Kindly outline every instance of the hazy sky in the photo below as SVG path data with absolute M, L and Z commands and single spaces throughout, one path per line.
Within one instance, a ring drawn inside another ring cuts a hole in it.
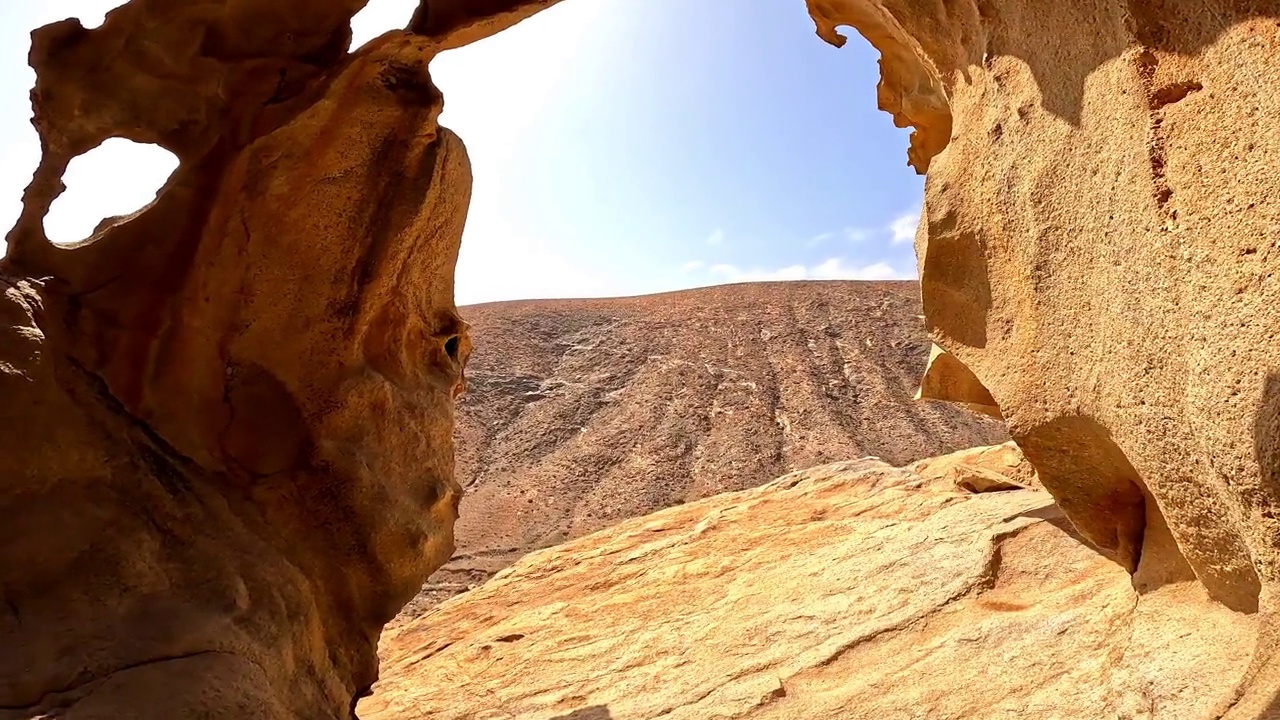
M 876 52 L 855 33 L 840 51 L 817 39 L 802 0 L 569 0 L 497 36 L 438 57 L 431 69 L 447 103 L 442 122 L 463 137 L 472 158 L 476 186 L 458 268 L 458 304 L 515 298 L 626 295 L 753 279 L 915 277 L 912 246 L 923 183 L 906 165 L 906 134 L 875 108 Z M 11 228 L 39 154 L 26 97 L 35 76 L 25 65 L 30 28 L 72 15 L 93 27 L 118 0 L 0 1 L 0 227 Z M 130 212 L 149 201 L 176 164 L 164 150 L 116 140 L 73 162 L 46 226 L 55 242 L 84 239 L 102 217 Z M 415 0 L 374 0 L 354 21 L 357 44 L 406 22 Z

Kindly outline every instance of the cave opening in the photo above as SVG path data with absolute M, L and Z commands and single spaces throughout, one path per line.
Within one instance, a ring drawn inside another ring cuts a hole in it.
M 21 457 L 12 496 L 34 511 L 14 513 L 13 537 L 38 537 L 37 527 L 60 530 L 38 564 L 12 554 L 9 567 L 20 568 L 23 593 L 12 606 L 24 612 L 23 624 L 10 624 L 14 632 L 31 633 L 66 621 L 57 614 L 86 587 L 120 595 L 96 598 L 82 620 L 57 638 L 69 646 L 102 648 L 90 663 L 50 661 L 1 705 L 23 708 L 48 695 L 48 688 L 72 688 L 84 677 L 109 677 L 121 669 L 149 667 L 157 654 L 157 644 L 111 646 L 118 629 L 94 617 L 137 599 L 136 587 L 194 588 L 188 603 L 137 604 L 136 626 L 178 630 L 188 648 L 220 647 L 228 626 L 191 620 L 191 607 L 217 619 L 255 612 L 262 628 L 289 627 L 312 631 L 288 636 L 262 631 L 226 652 L 201 652 L 175 659 L 216 663 L 234 679 L 248 677 L 272 663 L 241 662 L 246 646 L 258 658 L 291 657 L 314 663 L 315 673 L 281 674 L 250 688 L 250 696 L 300 699 L 294 716 L 322 716 L 313 709 L 327 706 L 349 714 L 351 693 L 365 694 L 378 674 L 374 643 L 385 622 L 431 571 L 447 560 L 455 545 L 452 530 L 460 496 L 452 475 L 452 399 L 446 391 L 458 385 L 468 340 L 454 307 L 453 269 L 470 194 L 471 173 L 461 141 L 449 131 L 434 132 L 439 95 L 422 71 L 436 49 L 436 36 L 396 37 L 345 63 L 345 20 L 359 0 L 343 0 L 346 4 L 309 25 L 276 13 L 283 4 L 228 2 L 230 10 L 248 10 L 245 32 L 227 31 L 227 16 L 205 13 L 193 25 L 180 16 L 174 36 L 193 27 L 217 37 L 209 47 L 227 51 L 227 56 L 199 56 L 187 78 L 208 82 L 171 89 L 172 74 L 153 73 L 149 44 L 118 43 L 103 54 L 93 43 L 119 30 L 95 34 L 63 25 L 44 35 L 53 49 L 42 73 L 49 102 L 81 91 L 111 107 L 93 119 L 94 103 L 64 102 L 46 117 L 53 159 L 42 168 L 20 238 L 28 255 L 3 265 L 26 273 L 5 291 L 16 329 L 7 341 L 15 365 L 5 367 L 11 401 L 6 429 L 15 448 L 53 448 L 48 438 L 72 437 L 71 446 L 91 446 L 94 451 Z M 545 263 L 564 228 L 582 233 L 565 257 L 587 263 L 601 247 L 619 248 L 616 278 L 591 267 L 580 274 L 617 292 L 631 292 L 620 283 L 644 276 L 646 252 L 672 267 L 709 276 L 760 279 L 753 270 L 799 278 L 843 268 L 848 258 L 826 253 L 797 260 L 729 260 L 712 255 L 740 245 L 750 232 L 762 244 L 794 248 L 797 238 L 773 230 L 798 227 L 786 214 L 809 189 L 793 176 L 769 172 L 765 159 L 789 160 L 813 170 L 818 158 L 848 164 L 836 146 L 825 154 L 804 152 L 796 139 L 815 140 L 814 133 L 780 131 L 790 125 L 779 111 L 796 107 L 788 93 L 804 89 L 803 72 L 786 76 L 751 69 L 752 57 L 772 69 L 773 56 L 745 30 L 755 55 L 712 54 L 702 60 L 727 66 L 745 78 L 736 89 L 744 105 L 712 104 L 708 110 L 676 117 L 659 102 L 662 91 L 675 87 L 694 97 L 709 86 L 695 82 L 705 67 L 684 57 L 661 78 L 637 76 L 638 70 L 585 61 L 563 37 L 513 53 L 518 61 L 493 62 L 493 84 L 473 78 L 449 89 L 447 58 L 464 58 L 464 51 L 451 51 L 436 64 L 444 94 L 453 96 L 451 124 L 474 146 L 478 199 L 486 197 L 486 182 L 498 191 L 475 207 L 462 252 L 475 277 L 523 298 L 547 292 L 560 296 L 592 292 L 588 283 L 573 287 L 565 266 Z M 1178 454 L 1173 431 L 1161 447 L 1161 432 L 1205 428 L 1226 434 L 1234 431 L 1174 407 L 1169 417 L 1146 414 L 1155 376 L 1180 380 L 1178 368 L 1213 369 L 1200 358 L 1151 341 L 1121 356 L 1088 355 L 1142 313 L 1130 313 L 1123 324 L 1060 322 L 1061 332 L 1044 332 L 1038 346 L 1008 342 L 984 313 L 966 313 L 945 336 L 974 351 L 984 350 L 988 363 L 979 375 L 997 380 L 990 393 L 972 398 L 981 406 L 1014 395 L 1012 419 L 1032 424 L 1027 434 L 1047 454 L 1087 454 L 1074 446 L 1077 440 L 1092 445 L 1115 425 L 1116 438 L 1100 457 L 1108 486 L 1124 488 L 1131 475 L 1163 473 L 1161 450 L 1184 469 L 1194 468 L 1194 453 Z M 993 150 L 988 143 L 1012 143 L 1020 133 L 1027 148 L 1046 147 L 1075 164 L 1045 152 L 1051 170 L 1068 169 L 1084 190 L 1093 189 L 1097 155 L 1091 127 L 1035 117 L 1039 101 L 1024 107 L 1009 103 L 993 108 L 1028 121 L 1022 131 L 986 110 L 978 95 L 990 89 L 1000 98 L 1007 88 L 981 86 L 989 78 L 997 85 L 1012 77 L 1007 66 L 981 69 L 959 56 L 941 59 L 950 79 L 953 75 L 965 131 L 935 169 L 931 188 L 929 242 L 938 242 L 933 269 L 924 263 L 924 275 L 943 291 L 933 297 L 952 309 L 967 302 L 998 315 L 1013 305 L 998 293 L 1017 285 L 1020 258 L 999 252 L 1023 248 L 1050 251 L 1036 261 L 1041 283 L 1028 285 L 1037 304 L 1027 303 L 1016 318 L 1039 320 L 1056 301 L 1064 311 L 1078 311 L 1077 295 L 1055 297 L 1050 280 L 1064 281 L 1105 264 L 1088 255 L 1079 264 L 1061 250 L 1072 227 L 1055 226 L 1039 236 L 1012 230 L 1000 237 L 1002 215 L 987 223 L 973 196 L 1000 196 L 1000 190 L 982 185 L 974 169 L 1012 158 L 1011 150 Z M 164 109 L 167 98 L 186 96 L 188 87 L 217 112 L 239 101 L 246 114 L 212 115 L 246 122 L 211 129 L 209 137 L 185 133 L 191 127 L 217 123 L 185 123 L 185 116 L 159 112 L 145 118 L 184 161 L 195 157 L 200 172 L 185 178 L 186 165 L 154 208 L 169 211 L 142 213 L 130 232 L 102 232 L 113 241 L 65 250 L 46 248 L 43 233 L 32 232 L 57 191 L 67 162 L 112 132 L 137 137 L 120 117 L 149 104 Z M 927 138 L 912 143 L 911 160 L 920 171 L 952 135 L 948 108 L 931 65 L 886 61 L 887 90 L 882 86 L 877 100 L 904 125 L 919 118 L 938 119 Z M 755 401 L 755 381 L 737 378 L 718 365 L 685 363 L 668 388 L 673 396 L 693 378 Z M 1055 369 L 1100 368 L 1090 389 L 1077 378 L 1055 385 L 1037 368 L 997 373 L 1030 347 L 1047 347 L 1036 358 L 1069 358 Z M 545 55 L 579 58 L 569 69 L 610 78 L 604 85 L 561 79 L 560 96 L 527 94 L 532 82 L 552 80 L 535 62 Z M 629 169 L 619 156 L 600 151 L 571 153 L 569 144 L 541 143 L 547 129 L 563 139 L 611 138 L 615 151 L 620 136 L 654 165 Z M 533 109 L 563 110 L 578 91 L 595 94 L 601 86 L 614 92 L 605 108 L 582 114 L 599 120 L 572 122 L 562 114 L 548 127 L 539 126 Z M 1128 306 L 1102 291 L 1145 276 L 1122 270 L 1098 273 L 1106 282 L 1082 285 L 1099 311 L 1090 319 L 1116 320 Z M 886 11 L 855 23 L 886 55 L 916 52 Z M 1055 172 L 1040 172 L 1043 194 L 1009 203 L 1035 221 L 1070 197 L 1070 189 Z M 99 93 L 94 72 L 111 63 L 97 62 L 121 47 L 128 75 L 143 77 L 135 92 Z M 637 26 L 608 29 L 591 19 L 581 41 L 615 45 L 645 41 L 652 36 Z M 1140 401 L 1082 424 L 1050 424 L 1072 405 L 1113 403 L 1116 396 Z M 719 205 L 723 191 L 699 168 L 714 167 L 731 180 L 765 176 L 771 183 Z M 108 534 L 65 519 L 78 516 L 133 521 L 137 537 L 112 531 L 113 543 L 84 543 L 77 535 L 107 538 Z M 815 244 L 864 241 L 845 218 L 803 232 Z M 678 31 L 703 38 L 710 27 L 730 38 L 741 30 L 710 10 L 695 22 L 683 15 Z M 492 120 L 498 143 L 485 142 L 482 131 L 465 126 L 467 87 L 483 90 L 476 116 Z M 1103 97 L 1118 98 L 1135 85 L 1125 65 L 1116 62 L 1114 77 L 1095 76 Z M 141 548 L 182 548 L 182 554 L 155 553 L 149 562 L 127 564 L 138 571 L 139 584 L 120 583 L 118 569 Z M 767 431 L 749 437 L 776 437 L 794 427 L 784 408 L 770 407 L 768 397 L 760 404 L 779 413 L 763 415 Z M 1107 134 L 1121 144 L 1144 139 L 1150 108 L 1139 102 L 1137 122 L 1118 126 L 1142 131 Z M 1023 87 L 1057 95 L 1042 104 L 1071 102 L 1078 76 L 1067 73 L 1066 89 L 1026 82 Z M 662 451 L 685 446 L 668 440 L 688 431 L 668 416 L 640 418 L 672 432 L 660 440 Z M 565 390 L 569 382 L 529 387 L 522 376 L 510 376 L 515 392 L 543 397 Z M 1148 485 L 1177 502 L 1199 486 L 1175 475 L 1169 486 Z M 894 218 L 880 226 L 905 252 L 911 221 Z M 498 172 L 484 163 L 533 151 L 523 171 Z M 602 345 L 587 337 L 567 337 L 561 359 Z M 1172 330 L 1169 338 L 1196 347 L 1209 342 L 1192 326 Z M 949 271 L 959 266 L 1001 281 L 975 287 Z M 701 122 L 709 137 L 729 143 L 729 150 L 679 134 Z M 1134 307 L 1152 318 L 1165 318 L 1166 299 L 1151 293 L 1156 299 Z M 38 646 L 20 635 L 12 647 L 37 647 L 39 657 L 71 657 L 57 647 Z M 563 192 L 597 215 L 595 224 L 554 198 Z M 1160 170 L 1177 179 L 1178 152 L 1160 150 Z M 246 94 L 222 93 L 222 72 L 236 73 Z M 1140 248 L 1146 238 L 1135 232 L 1115 236 L 1116 248 Z M 169 585 L 168 579 L 192 569 L 222 574 Z M 523 217 L 503 215 L 515 195 L 528 198 Z M 583 434 L 584 427 L 570 411 L 570 423 L 556 423 L 559 432 Z M 762 343 L 778 336 L 758 323 L 746 329 Z M 976 183 L 962 198 L 946 191 L 956 180 Z M 1031 46 L 1041 35 L 1009 31 L 1005 37 Z M 833 114 L 817 112 L 812 128 L 831 129 Z M 729 218 L 722 221 L 688 209 L 699 203 Z M 181 50 L 207 45 L 187 42 L 172 57 L 177 65 L 193 56 Z M 1235 375 L 1205 385 L 1208 401 Z M 1148 452 L 1128 454 L 1144 436 L 1155 436 Z M 1134 518 L 1145 509 L 1130 492 L 1125 505 Z M 1178 219 L 1190 222 L 1203 202 L 1191 202 Z M 78 427 L 87 407 L 100 422 L 90 428 Z M 1114 47 L 1124 50 L 1134 43 L 1117 28 Z M 1209 98 L 1209 92 L 1188 95 L 1183 110 Z M 709 322 L 687 336 L 717 337 Z M 1216 553 L 1212 559 L 1254 561 L 1243 554 Z M 960 38 L 965 49 L 976 49 L 987 37 Z M 228 590 L 219 603 L 207 603 L 210 588 Z M 1177 125 L 1176 110 L 1157 126 L 1172 131 Z M 921 36 L 945 24 L 922 21 L 917 29 Z M 1224 87 L 1221 73 L 1202 82 L 1204 88 Z M 834 30 L 818 18 L 819 34 L 830 41 Z M 848 209 L 845 196 L 817 205 Z M 643 448 L 633 456 L 644 462 L 660 456 Z M 727 403 L 719 402 L 708 415 L 727 416 Z M 831 9 L 832 3 L 815 1 L 815 17 Z M 118 257 L 146 248 L 112 263 L 101 261 L 115 249 Z M 1067 55 L 1077 47 L 1100 47 L 1102 43 L 1066 44 Z M 90 62 L 59 65 L 57 61 L 73 56 Z M 276 609 L 256 599 L 282 597 Z M 551 278 L 551 290 L 527 281 Z M 767 302 L 742 311 L 749 320 Z M 615 402 L 626 393 L 593 394 Z M 1049 429 L 1045 437 L 1035 437 L 1036 422 Z M 608 111 L 627 123 L 610 127 Z M 544 224 L 531 230 L 521 223 L 530 218 Z M 792 319 L 789 329 L 817 326 Z M 157 2 L 145 7 L 167 9 L 181 6 Z M 1219 409 L 1201 400 L 1206 417 Z M 493 237 L 519 240 L 505 245 L 491 243 Z M 798 356 L 811 349 L 801 335 Z M 1067 66 L 1058 53 L 1047 65 Z M 1144 216 L 1135 202 L 1135 229 Z M 508 633 L 498 639 L 525 638 L 524 633 Z M 1271 328 L 1240 323 L 1252 332 Z M 1261 437 L 1275 424 L 1261 422 Z M 505 109 L 494 97 L 514 102 Z M 323 91 L 307 96 L 309 84 Z M 1261 458 L 1269 446 L 1258 440 Z M 605 179 L 602 168 L 621 178 Z M 599 369 L 582 359 L 583 370 Z M 830 186 L 820 177 L 812 187 Z M 844 196 L 858 194 L 837 185 Z M 586 404 L 566 405 L 574 413 Z M 865 172 L 876 183 L 882 174 Z M 1164 240 L 1145 244 L 1162 249 Z M 186 512 L 210 510 L 203 517 Z
M 35 75 L 28 63 L 31 30 L 73 16 L 87 29 L 99 28 L 108 12 L 124 4 L 127 0 L 68 0 L 60 3 L 13 3 L 4 8 L 4 23 L 0 25 L 0 108 L 0 153 L 5 161 L 0 169 L 0 224 L 6 233 L 13 226 L 21 211 L 23 192 L 40 160 L 40 142 L 32 122 L 32 111 L 29 94 L 35 82 Z M 163 161 L 156 162 L 154 153 L 145 153 L 150 162 L 143 167 L 144 177 L 119 181 L 118 176 L 134 170 L 127 161 L 139 157 L 116 147 L 120 143 L 112 140 L 101 157 L 109 161 L 107 167 L 77 179 L 76 175 L 91 169 L 96 159 L 74 162 L 67 193 L 54 206 L 58 215 L 50 224 L 50 239 L 63 245 L 87 237 L 100 219 L 132 212 L 145 205 L 168 173 L 153 182 Z M 0 256 L 7 250 L 5 238 L 0 234 Z M 125 167 L 109 167 L 122 161 Z

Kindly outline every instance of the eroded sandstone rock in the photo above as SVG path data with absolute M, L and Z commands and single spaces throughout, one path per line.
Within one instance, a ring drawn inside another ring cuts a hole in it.
M 918 461 L 909 465 L 908 469 L 928 480 L 944 480 L 953 488 L 975 493 L 1002 490 L 1040 488 L 1034 469 L 1022 453 L 1013 442 L 1007 442 L 999 445 L 976 447 Z
M 469 162 L 459 139 L 436 124 L 442 101 L 427 72 L 427 62 L 452 40 L 453 24 L 434 24 L 431 35 L 391 33 L 348 56 L 349 18 L 364 2 L 135 1 L 111 13 L 99 29 L 86 30 L 72 19 L 33 33 L 36 123 L 45 151 L 1 267 L 0 426 L 0 717 L 345 717 L 376 677 L 376 641 L 383 626 L 450 554 L 459 490 L 452 475 L 452 399 L 462 386 L 469 339 L 452 303 L 452 275 L 470 190 Z M 47 242 L 41 224 L 69 159 L 113 135 L 163 145 L 182 162 L 153 204 L 133 216 L 106 222 L 86 244 L 62 249 Z M 464 29 L 478 19 L 456 12 L 450 22 Z
M 1145 581 L 1185 562 L 1213 596 L 1233 609 L 1262 611 L 1269 627 L 1274 624 L 1280 499 L 1280 360 L 1280 277 L 1279 133 L 1272 118 L 1280 111 L 1280 3 L 1201 0 L 1180 3 L 1086 0 L 1033 8 L 988 0 L 941 5 L 891 0 L 809 0 L 822 37 L 838 42 L 835 26 L 851 23 L 883 51 L 880 101 L 900 125 L 915 127 L 912 163 L 928 172 L 924 218 L 917 241 L 925 313 L 934 341 L 981 380 L 1044 484 L 1086 538 Z M 1252 676 L 1232 718 L 1280 713 L 1280 671 L 1274 663 L 1277 644 L 1269 630 L 1256 650 Z M 1151 535 L 1167 526 L 1177 545 L 1154 542 Z
M 963 405 L 979 413 L 1002 418 L 1001 411 L 990 393 L 972 371 L 952 355 L 933 343 L 926 368 L 921 378 L 916 399 L 939 400 Z
M 528 556 L 481 587 L 450 600 L 383 638 L 383 678 L 359 709 L 368 719 L 697 720 L 712 718 L 868 720 L 922 718 L 1097 720 L 1103 718 L 1190 720 L 1213 717 L 1245 670 L 1257 616 L 1233 611 L 1211 600 L 1190 574 L 1151 592 L 1138 593 L 1125 570 L 1087 547 L 1044 491 L 1026 489 L 978 494 L 958 492 L 937 469 L 966 466 L 1022 482 L 1013 448 L 997 447 L 923 463 L 919 472 L 869 460 L 840 463 L 791 474 L 759 489 L 722 495 L 660 512 Z

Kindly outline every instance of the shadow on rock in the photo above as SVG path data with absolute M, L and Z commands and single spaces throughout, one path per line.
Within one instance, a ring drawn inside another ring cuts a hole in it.
M 1270 492 L 1276 492 L 1280 481 L 1280 372 L 1271 372 L 1266 379 L 1254 425 L 1254 448 L 1261 475 L 1262 488 Z M 1274 651 L 1277 641 L 1273 630 L 1272 637 L 1259 637 L 1259 650 L 1266 653 L 1265 646 L 1268 642 L 1272 645 L 1269 657 L 1255 657 L 1256 673 L 1226 718 L 1280 717 L 1280 655 Z
M 557 716 L 550 720 L 613 720 L 611 713 L 607 706 L 590 706 L 573 711 L 573 712 L 566 715 Z
M 1263 388 L 1261 400 L 1254 424 L 1254 438 L 1255 456 L 1259 464 L 1263 488 L 1274 489 L 1280 486 L 1280 372 L 1272 372 L 1268 376 Z

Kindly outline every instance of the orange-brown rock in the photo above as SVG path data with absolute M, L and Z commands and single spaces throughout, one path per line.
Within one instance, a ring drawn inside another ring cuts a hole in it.
M 31 60 L 39 78 L 32 97 L 44 152 L 0 272 L 0 596 L 0 718 L 218 717 L 344 718 L 375 678 L 378 633 L 452 550 L 452 527 L 460 494 L 452 475 L 452 407 L 470 344 L 452 301 L 452 274 L 471 183 L 466 153 L 458 138 L 435 125 L 442 101 L 426 70 L 429 59 L 475 19 L 461 12 L 431 26 L 433 35 L 390 34 L 349 56 L 349 19 L 363 1 L 274 2 L 138 0 L 110 13 L 102 27 L 87 31 L 72 19 L 34 32 Z M 152 204 L 133 216 L 105 222 L 88 242 L 67 249 L 49 244 L 41 224 L 69 159 L 112 135 L 159 144 L 177 154 L 182 164 Z
M 839 463 L 792 474 L 760 488 L 715 497 L 663 511 L 526 557 L 482 587 L 443 603 L 382 639 L 383 677 L 359 709 L 367 720 L 515 720 L 698 720 L 712 718 L 869 720 L 920 718 L 1096 720 L 1100 718 L 1199 720 L 1215 716 L 1246 668 L 1257 618 L 1213 602 L 1190 573 L 1138 591 L 1125 571 L 1084 544 L 1045 492 L 1027 489 L 976 494 L 957 491 L 945 478 L 865 460 Z M 998 474 L 1021 465 L 1008 447 L 968 452 L 931 463 L 952 468 L 965 465 Z M 1027 481 L 1017 470 L 1010 482 Z
M 718 493 L 757 486 L 792 471 L 849 458 L 875 456 L 894 464 L 1009 439 L 1003 424 L 947 403 L 910 401 L 930 347 L 920 317 L 918 283 L 825 281 L 740 284 L 629 298 L 519 301 L 461 307 L 476 346 L 467 369 L 468 394 L 460 400 L 457 415 L 457 477 L 466 490 L 455 532 L 457 551 L 399 618 L 482 581 L 527 552 L 587 534 L 621 520 Z
M 1084 537 L 1131 571 L 1187 563 L 1212 596 L 1233 609 L 1261 611 L 1267 628 L 1275 627 L 1280 541 L 1280 219 L 1280 130 L 1280 3 L 1209 0 L 1178 2 L 1084 0 L 1031 7 L 991 0 L 933 5 L 901 0 L 809 0 L 821 36 L 839 44 L 836 25 L 852 24 L 883 51 L 880 103 L 903 126 L 914 126 L 911 162 L 928 173 L 924 217 L 917 240 L 925 315 L 933 340 L 967 370 L 933 382 L 969 401 L 982 394 L 963 375 L 980 380 L 1046 487 Z M 1231 718 L 1280 714 L 1280 668 L 1274 631 L 1268 630 L 1256 650 L 1252 672 Z M 1177 544 L 1154 544 L 1150 534 L 1167 525 Z
M 929 480 L 943 479 L 956 489 L 977 493 L 1010 489 L 1040 488 L 1034 469 L 1014 443 L 1007 442 L 1001 445 L 969 448 L 938 457 L 929 458 L 910 464 L 908 469 Z

